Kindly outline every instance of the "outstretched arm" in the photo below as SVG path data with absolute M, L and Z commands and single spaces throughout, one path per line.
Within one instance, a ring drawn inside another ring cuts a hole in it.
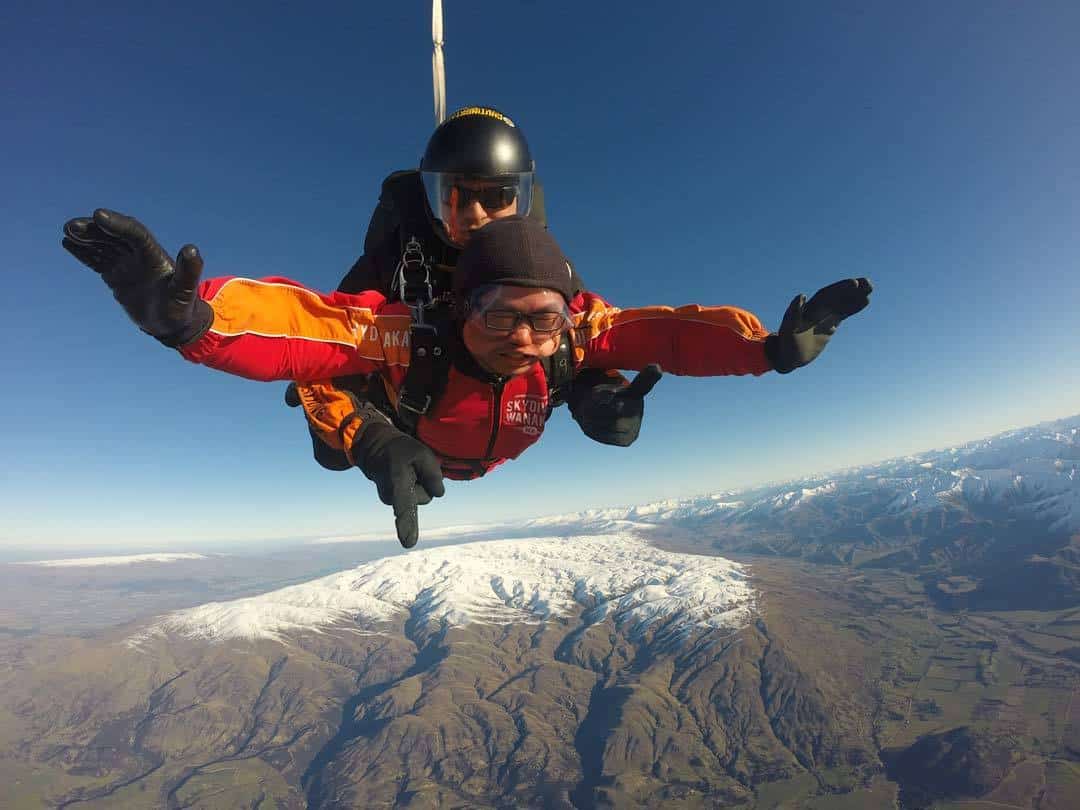
M 866 278 L 839 281 L 820 290 L 809 301 L 801 294 L 791 302 L 777 333 L 771 335 L 753 313 L 733 307 L 704 307 L 693 305 L 678 308 L 660 307 L 620 310 L 598 299 L 588 301 L 588 307 L 576 316 L 577 360 L 585 367 L 640 369 L 651 363 L 659 363 L 666 372 L 694 376 L 761 374 L 772 369 L 784 374 L 811 362 L 821 353 L 841 322 L 868 306 L 872 285 Z
M 101 208 L 89 218 L 75 218 L 64 225 L 63 247 L 84 264 L 99 273 L 125 311 L 140 328 L 167 345 L 178 348 L 187 359 L 256 380 L 291 379 L 316 379 L 377 370 L 386 365 L 407 365 L 409 314 L 384 312 L 385 300 L 379 293 L 322 295 L 286 278 L 261 279 L 220 278 L 198 283 L 204 262 L 193 244 L 182 248 L 175 263 L 139 220 Z
M 320 379 L 375 371 L 386 365 L 408 366 L 408 311 L 397 314 L 385 313 L 385 298 L 375 292 L 358 295 L 318 293 L 286 278 L 217 278 L 199 285 L 199 296 L 212 308 L 212 324 L 198 340 L 180 347 L 181 354 L 189 360 L 256 380 Z
M 597 368 L 642 369 L 651 364 L 657 364 L 666 372 L 678 375 L 707 376 L 730 374 L 761 374 L 771 369 L 764 347 L 768 331 L 752 313 L 732 307 L 705 307 L 694 305 L 679 307 L 652 307 L 621 310 L 597 299 L 588 302 L 588 309 L 576 316 L 575 337 L 577 359 L 582 366 Z

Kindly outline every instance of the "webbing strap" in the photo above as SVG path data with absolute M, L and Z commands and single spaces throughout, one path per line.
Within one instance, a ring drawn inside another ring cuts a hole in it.
M 544 370 L 548 388 L 548 413 L 550 417 L 551 410 L 565 402 L 567 394 L 572 383 L 573 377 L 572 348 L 570 339 L 568 334 L 564 334 L 554 354 L 541 360 L 541 364 Z
M 449 354 L 435 325 L 415 323 L 410 326 L 410 363 L 398 396 L 397 419 L 400 428 L 414 436 L 420 417 L 428 413 L 432 406 L 441 396 L 446 386 L 449 375 Z

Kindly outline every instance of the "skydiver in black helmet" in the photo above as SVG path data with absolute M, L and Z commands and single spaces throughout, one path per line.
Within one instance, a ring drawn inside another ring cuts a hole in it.
M 509 117 L 490 107 L 466 107 L 451 114 L 431 135 L 417 170 L 396 171 L 384 180 L 378 204 L 370 220 L 362 254 L 339 284 L 338 291 L 352 293 L 373 289 L 410 304 L 435 328 L 452 316 L 452 274 L 460 252 L 474 232 L 490 222 L 518 214 L 546 225 L 543 194 L 525 136 Z M 357 466 L 376 483 L 383 503 L 394 503 L 398 467 L 417 461 L 385 455 L 358 458 L 350 452 L 348 426 L 352 416 L 372 403 L 385 413 L 411 415 L 408 406 L 394 408 L 377 377 L 345 377 L 311 384 L 300 381 L 290 386 L 285 397 L 291 405 L 303 404 L 312 437 L 315 458 L 325 469 L 342 470 Z M 565 403 L 584 433 L 599 443 L 625 447 L 637 440 L 643 415 L 644 398 L 661 376 L 658 367 L 644 370 L 631 385 L 619 372 L 591 371 L 580 375 L 554 393 L 552 407 Z M 410 389 L 419 411 L 430 389 L 439 385 L 414 359 L 418 371 Z M 575 295 L 586 289 L 572 264 L 568 261 Z M 396 418 L 394 427 L 409 436 L 416 424 Z M 419 504 L 430 501 L 430 493 L 417 491 Z

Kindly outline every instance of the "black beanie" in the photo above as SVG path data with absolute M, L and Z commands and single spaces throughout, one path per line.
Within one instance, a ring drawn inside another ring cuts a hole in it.
M 534 220 L 517 215 L 490 222 L 472 234 L 469 241 L 460 254 L 453 276 L 453 289 L 458 302 L 463 301 L 470 292 L 481 286 L 495 284 L 551 289 L 559 293 L 568 303 L 573 297 L 572 272 L 559 245 L 543 225 Z

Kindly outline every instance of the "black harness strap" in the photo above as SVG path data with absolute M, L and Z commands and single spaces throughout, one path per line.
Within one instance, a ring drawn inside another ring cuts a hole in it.
M 564 334 L 554 354 L 541 360 L 548 387 L 548 400 L 547 417 L 550 417 L 552 410 L 565 402 L 573 380 L 572 346 L 569 334 Z
M 410 363 L 398 396 L 397 421 L 400 428 L 411 435 L 415 435 L 418 421 L 438 400 L 444 392 L 449 377 L 450 361 L 449 353 L 439 333 L 439 327 L 433 324 L 414 322 L 410 328 Z
M 410 328 L 410 363 L 398 395 L 397 420 L 404 431 L 415 436 L 418 421 L 443 394 L 449 374 L 450 359 L 445 340 L 440 333 L 447 328 L 446 317 L 449 308 L 434 299 L 430 275 L 431 267 L 418 240 L 411 237 L 406 245 L 395 278 L 395 283 L 404 302 L 409 306 L 412 317 Z

